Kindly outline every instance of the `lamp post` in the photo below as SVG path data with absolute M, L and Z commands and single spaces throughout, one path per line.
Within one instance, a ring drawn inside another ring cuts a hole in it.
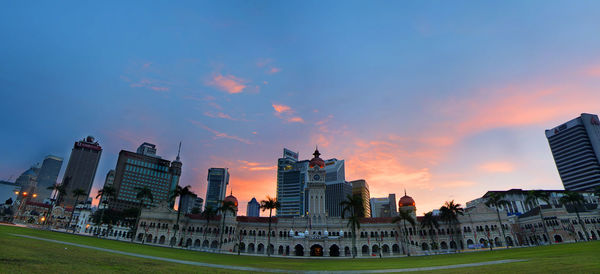
M 33 197 L 37 197 L 37 194 L 33 193 L 33 194 L 27 192 L 21 191 L 16 191 L 15 194 L 19 195 L 16 197 L 21 197 L 19 206 L 17 212 L 17 221 L 23 215 L 21 211 L 22 209 L 23 211 L 23 205 Z

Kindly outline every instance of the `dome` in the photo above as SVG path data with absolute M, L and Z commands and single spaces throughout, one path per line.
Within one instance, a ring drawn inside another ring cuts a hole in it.
M 317 148 L 313 154 L 314 156 L 314 158 L 310 160 L 309 165 L 310 168 L 312 168 L 316 166 L 319 166 L 320 168 L 324 168 L 325 164 L 324 160 L 319 157 L 321 155 Z
M 238 207 L 238 201 L 236 197 L 232 195 L 227 196 L 224 200 L 224 202 L 228 202 L 229 201 L 233 203 L 236 208 Z
M 409 196 L 405 195 L 399 200 L 398 204 L 399 208 L 406 206 L 415 206 L 415 202 L 413 198 Z

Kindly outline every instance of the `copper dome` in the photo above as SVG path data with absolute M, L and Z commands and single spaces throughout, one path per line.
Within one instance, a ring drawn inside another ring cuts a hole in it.
M 228 202 L 229 201 L 233 203 L 235 207 L 238 207 L 238 201 L 236 197 L 232 195 L 227 196 L 223 201 L 226 202 Z
M 409 196 L 405 195 L 399 200 L 398 204 L 399 208 L 406 206 L 415 206 L 415 202 L 413 198 Z
M 320 168 L 324 168 L 325 164 L 324 160 L 319 157 L 321 155 L 317 148 L 313 154 L 314 156 L 314 158 L 310 160 L 309 165 L 310 168 L 312 168 L 315 166 L 319 166 Z

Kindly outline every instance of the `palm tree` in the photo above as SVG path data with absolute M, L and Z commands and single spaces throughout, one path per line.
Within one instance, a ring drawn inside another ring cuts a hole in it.
M 450 239 L 451 237 L 451 242 L 454 242 L 454 236 L 453 236 L 455 232 L 460 232 L 460 228 L 457 228 L 458 220 L 458 215 L 464 215 L 464 210 L 459 203 L 454 203 L 454 200 L 450 201 L 446 201 L 444 205 L 440 209 L 440 219 L 446 222 L 447 226 L 451 228 Z M 456 248 L 458 251 L 458 244 Z
M 502 242 L 506 242 L 506 237 L 503 225 L 500 216 L 499 211 L 499 207 L 501 206 L 505 206 L 509 204 L 509 202 L 503 199 L 505 195 L 504 193 L 496 192 L 492 192 L 489 196 L 488 194 L 487 200 L 484 204 L 489 207 L 494 206 L 496 210 L 497 214 L 498 221 L 500 225 L 504 241 Z M 491 248 L 491 242 L 490 244 L 490 250 Z M 508 244 L 507 247 L 508 249 Z
M 192 193 L 190 190 L 192 188 L 189 185 L 184 187 L 177 185 L 175 190 L 170 199 L 173 203 L 177 197 L 179 197 L 178 206 L 177 217 L 176 224 L 173 229 L 176 229 L 175 236 L 174 234 L 175 238 L 177 236 L 177 232 L 179 232 L 179 223 L 182 206 L 182 197 Z M 173 245 L 173 243 L 171 243 L 171 248 Z
M 79 201 L 79 197 L 87 194 L 84 189 L 78 188 L 74 190 L 73 191 L 72 193 L 75 198 L 75 204 L 74 204 L 72 213 L 69 221 L 67 225 L 69 227 L 73 219 L 75 211 L 75 209 Z M 75 227 L 73 227 L 73 234 L 75 231 Z
M 223 237 L 225 229 L 225 221 L 227 213 L 228 212 L 235 214 L 236 212 L 236 206 L 234 202 L 230 201 L 223 201 L 221 206 L 217 209 L 217 212 L 221 213 L 222 217 L 222 225 L 220 233 L 220 238 L 219 251 L 221 251 L 223 242 Z
M 414 229 L 416 222 L 411 213 L 405 210 L 400 210 L 398 216 L 394 217 L 393 222 L 392 220 L 393 223 L 402 222 L 404 227 L 404 232 L 402 232 L 403 239 L 405 247 L 407 251 L 407 256 L 410 256 L 410 248 L 408 242 L 408 230 L 406 226 L 407 221 Z
M 549 245 L 552 242 L 545 223 L 542 210 L 541 205 L 538 201 L 541 200 L 545 202 L 545 203 L 549 205 L 550 204 L 549 197 L 549 193 L 545 192 L 546 191 L 534 190 L 530 190 L 532 191 L 528 191 L 526 197 L 525 202 L 526 204 L 537 205 L 538 210 L 539 208 L 539 213 L 542 224 L 543 224 L 544 232 L 548 240 Z
M 351 227 L 352 233 L 352 240 L 353 246 L 352 255 L 354 259 L 357 255 L 356 240 L 356 232 L 360 227 L 360 220 L 364 215 L 363 198 L 359 195 L 347 195 L 346 199 L 339 204 L 343 207 L 342 212 L 342 219 L 344 219 L 347 211 L 349 215 L 347 226 Z
M 589 235 L 585 227 L 585 225 L 582 221 L 580 217 L 579 210 L 579 206 L 583 205 L 585 201 L 583 196 L 580 194 L 576 192 L 572 191 L 565 191 L 563 196 L 560 198 L 560 202 L 565 205 L 569 204 L 573 205 L 573 207 L 575 210 L 578 220 L 578 222 L 584 232 L 585 236 L 585 241 L 589 241 Z
M 51 217 L 51 213 L 53 209 L 55 204 L 57 203 L 57 199 L 61 196 L 65 194 L 66 194 L 65 185 L 63 182 L 63 184 L 55 183 L 54 185 L 47 187 L 48 190 L 52 190 L 53 192 L 53 197 L 51 200 L 51 206 L 49 210 L 47 211 L 46 216 L 44 219 L 44 222 L 43 224 L 45 227 L 47 223 L 49 218 Z M 69 183 L 71 177 L 69 176 L 64 179 L 64 182 Z
M 263 212 L 267 210 L 269 210 L 269 215 L 268 236 L 267 255 L 270 256 L 270 251 L 271 253 L 270 246 L 271 229 L 272 219 L 272 210 L 275 209 L 279 209 L 281 205 L 279 201 L 278 202 L 276 198 L 272 198 L 268 196 L 267 195 L 267 199 L 261 201 L 260 206 Z
M 139 221 L 141 216 L 141 212 L 143 207 L 147 205 L 146 204 L 145 201 L 150 200 L 150 204 L 153 203 L 153 196 L 151 190 L 147 187 L 143 187 L 145 188 L 138 188 L 138 192 L 136 198 L 139 202 L 139 208 L 138 217 L 137 217 L 133 235 L 132 236 L 132 243 L 137 233 L 137 229 L 139 225 Z M 145 231 L 144 229 L 144 234 L 142 240 L 142 244 L 144 244 L 145 240 Z
M 110 203 L 110 200 L 114 197 L 116 193 L 116 189 L 114 187 L 105 185 L 102 189 L 98 190 L 98 194 L 97 194 L 96 198 L 100 198 L 99 199 L 98 209 L 101 204 L 105 204 L 104 205 L 103 209 L 101 209 L 100 214 L 100 220 L 97 225 L 99 231 L 104 219 L 104 213 L 106 209 L 106 205 Z M 101 233 L 98 234 L 101 235 Z
M 425 213 L 421 222 L 421 228 L 428 228 L 430 237 L 432 242 L 432 249 L 437 249 L 437 243 L 435 242 L 434 235 L 435 231 L 439 228 L 439 224 L 437 216 L 433 215 L 432 211 Z
M 214 209 L 211 205 L 207 205 L 205 208 L 205 209 L 202 214 L 203 217 L 206 221 L 206 223 L 204 231 L 204 239 L 206 240 L 209 223 L 212 218 L 216 216 L 216 209 Z

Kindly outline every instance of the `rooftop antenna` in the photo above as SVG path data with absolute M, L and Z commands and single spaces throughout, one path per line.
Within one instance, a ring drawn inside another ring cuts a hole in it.
M 176 156 L 176 161 L 180 161 L 180 154 L 181 146 L 181 142 L 180 140 L 178 151 L 177 158 Z

